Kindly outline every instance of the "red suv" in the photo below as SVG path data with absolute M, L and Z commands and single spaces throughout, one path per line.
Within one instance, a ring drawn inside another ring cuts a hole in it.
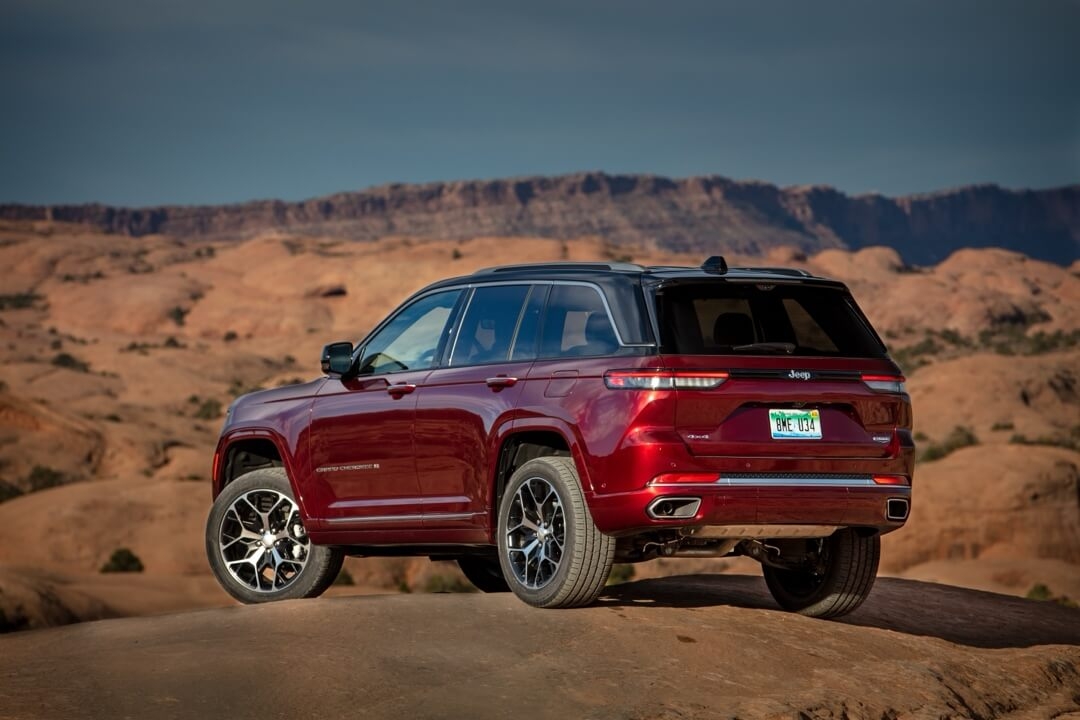
M 749 556 L 761 562 L 768 587 L 782 608 L 830 618 L 857 608 L 874 584 L 882 534 L 900 528 L 908 517 L 913 465 L 910 401 L 899 369 L 844 285 L 789 268 L 730 268 L 716 256 L 697 268 L 597 263 L 563 263 L 499 267 L 433 284 L 412 296 L 357 345 L 334 342 L 322 351 L 323 377 L 305 384 L 252 393 L 232 403 L 213 459 L 213 505 L 205 535 L 210 564 L 225 590 L 244 602 L 315 596 L 333 582 L 345 555 L 418 555 L 457 560 L 467 577 L 483 591 L 511 591 L 535 607 L 570 607 L 590 604 L 603 589 L 613 562 L 637 562 L 659 557 Z

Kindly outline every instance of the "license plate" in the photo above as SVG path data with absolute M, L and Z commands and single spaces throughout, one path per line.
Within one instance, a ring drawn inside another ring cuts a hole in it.
M 772 439 L 822 439 L 820 411 L 816 409 L 808 410 L 784 409 L 769 409 L 769 418 Z

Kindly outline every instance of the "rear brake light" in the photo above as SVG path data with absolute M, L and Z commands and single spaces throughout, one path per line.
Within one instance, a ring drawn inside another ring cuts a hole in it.
M 872 390 L 879 392 L 883 392 L 901 394 L 906 392 L 905 383 L 905 378 L 901 376 L 863 374 L 861 378 L 865 385 Z
M 729 373 L 718 371 L 676 371 L 654 370 L 626 370 L 624 371 L 608 371 L 604 377 L 605 385 L 611 389 L 659 390 L 664 389 L 693 389 L 706 390 L 718 387 L 728 379 Z

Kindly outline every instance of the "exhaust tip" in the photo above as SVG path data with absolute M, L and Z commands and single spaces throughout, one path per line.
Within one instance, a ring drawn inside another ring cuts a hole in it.
M 668 519 L 689 519 L 696 516 L 701 504 L 701 499 L 696 497 L 661 497 L 653 500 L 646 509 L 646 513 L 650 518 L 663 520 Z
M 898 498 L 889 498 L 886 503 L 886 519 L 892 521 L 902 521 L 906 520 L 909 514 L 910 507 L 908 499 Z

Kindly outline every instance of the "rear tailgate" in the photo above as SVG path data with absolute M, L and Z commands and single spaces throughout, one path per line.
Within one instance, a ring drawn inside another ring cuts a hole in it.
M 664 365 L 679 374 L 710 373 L 727 374 L 727 380 L 712 388 L 680 388 L 676 390 L 675 428 L 693 455 L 709 456 L 833 458 L 877 458 L 893 456 L 897 450 L 896 428 L 910 422 L 907 395 L 872 388 L 886 378 L 899 380 L 891 361 L 866 359 L 853 371 L 851 359 L 779 357 L 665 356 Z

